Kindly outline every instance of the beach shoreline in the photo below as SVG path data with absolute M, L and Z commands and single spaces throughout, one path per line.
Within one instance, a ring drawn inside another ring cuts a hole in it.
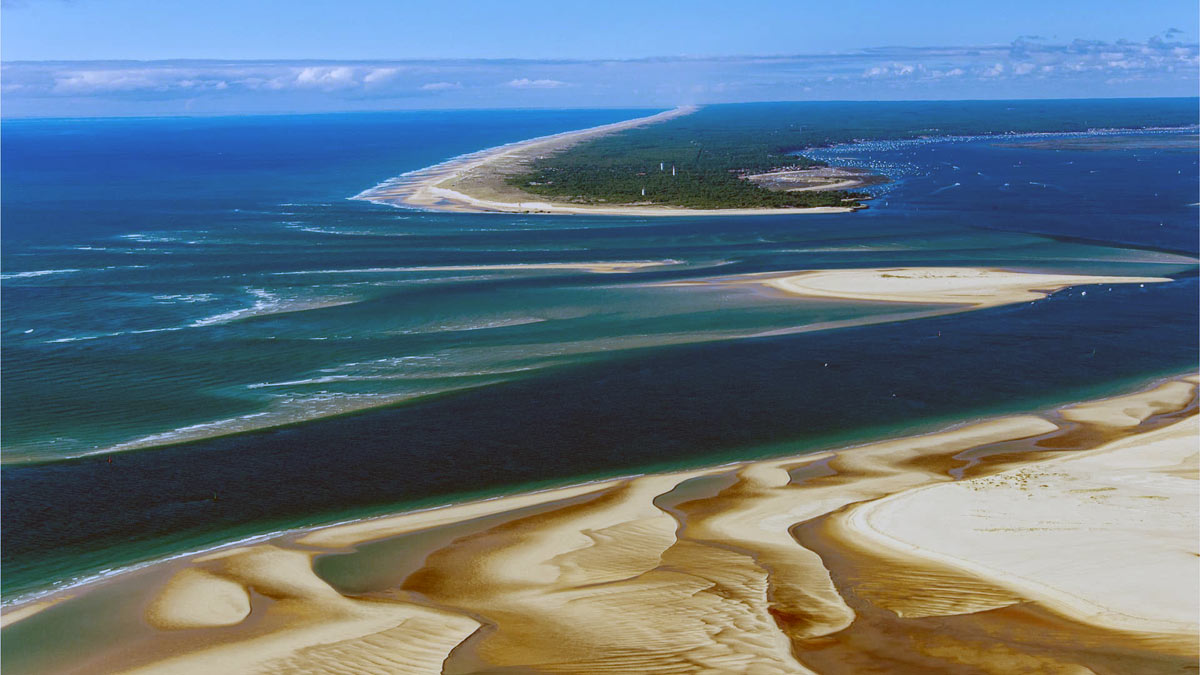
M 559 152 L 579 143 L 624 130 L 670 120 L 694 112 L 697 106 L 683 106 L 658 114 L 611 124 L 530 139 L 475 152 L 387 180 L 350 198 L 399 207 L 451 212 L 626 216 L 718 216 L 777 215 L 847 213 L 856 209 L 849 207 L 692 209 L 679 207 L 644 205 L 580 205 L 554 201 L 524 192 L 505 183 L 505 179 L 538 157 Z
M 15 627 L 51 609 L 63 612 L 74 599 L 115 584 L 132 585 L 148 624 L 138 640 L 182 641 L 181 627 L 195 639 L 203 632 L 219 631 L 217 643 L 193 642 L 183 655 L 168 656 L 140 641 L 142 664 L 158 673 L 157 664 L 181 672 L 201 672 L 218 658 L 257 663 L 390 630 L 413 620 L 435 626 L 447 641 L 438 663 L 482 626 L 474 616 L 514 612 L 511 593 L 550 598 L 565 592 L 586 605 L 589 593 L 560 587 L 566 569 L 574 588 L 586 577 L 589 587 L 626 578 L 608 568 L 618 559 L 587 560 L 607 545 L 655 575 L 652 563 L 678 547 L 710 546 L 735 536 L 765 561 L 795 546 L 788 556 L 814 556 L 790 572 L 775 562 L 776 606 L 790 591 L 777 577 L 793 574 L 827 589 L 823 597 L 793 600 L 824 618 L 807 620 L 805 631 L 837 636 L 857 610 L 849 610 L 829 580 L 839 567 L 801 547 L 779 526 L 820 521 L 830 528 L 821 545 L 838 545 L 843 552 L 864 548 L 882 555 L 914 554 L 860 523 L 894 502 L 951 487 L 1112 451 L 1114 444 L 1135 445 L 1167 430 L 1188 440 L 1196 436 L 1196 375 L 1170 377 L 1138 392 L 1062 406 L 1049 413 L 975 420 L 927 434 L 872 442 L 835 450 L 654 474 L 633 475 L 319 527 L 197 553 L 148 568 L 128 578 L 117 576 L 3 608 Z M 395 539 L 456 527 L 464 529 L 453 547 L 431 549 L 419 571 L 400 582 L 404 592 L 339 593 L 312 571 L 318 557 L 343 556 Z M 1053 603 L 1017 584 L 1016 590 L 999 577 L 982 575 L 989 592 L 955 600 L 959 609 L 1015 606 L 996 597 L 1016 597 L 1051 608 L 1061 620 L 1084 623 L 1088 631 L 1107 630 L 1105 622 Z M 264 600 L 240 600 L 242 588 L 262 590 L 271 584 L 283 588 L 263 605 L 274 627 L 266 632 L 245 617 Z M 488 570 L 465 596 L 464 577 L 449 571 L 469 562 Z M 791 656 L 767 644 L 752 648 L 754 662 L 765 659 L 783 666 Z M 503 639 L 482 661 L 492 664 L 516 655 Z M 945 557 L 918 555 L 909 562 L 917 566 L 945 565 Z M 1185 640 L 1161 637 L 1172 653 L 1187 653 Z M 653 543 L 679 528 L 682 538 L 662 549 Z M 437 599 L 436 608 L 414 603 L 412 590 Z M 539 600 L 521 611 L 550 612 L 555 603 Z M 754 522 L 773 523 L 770 534 L 743 531 Z M 685 557 L 696 573 L 717 561 Z M 779 621 L 786 641 L 799 639 L 788 623 Z M 706 480 L 710 484 L 692 494 L 674 495 Z M 511 620 L 497 620 L 502 633 L 513 628 Z M 447 607 L 468 608 L 468 614 L 446 613 Z M 946 473 L 966 463 L 956 479 Z M 561 568 L 562 558 L 583 557 Z M 404 650 L 408 637 L 392 646 Z

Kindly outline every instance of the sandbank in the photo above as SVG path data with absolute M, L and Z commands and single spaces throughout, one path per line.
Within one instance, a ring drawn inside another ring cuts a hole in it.
M 761 283 L 793 295 L 867 301 L 936 304 L 954 304 L 987 307 L 1039 300 L 1054 292 L 1071 286 L 1100 284 L 1159 283 L 1172 281 L 1164 277 L 1137 277 L 1053 274 L 1020 272 L 987 268 L 937 267 L 820 270 L 765 278 Z
M 1139 277 L 1042 273 L 976 267 L 897 267 L 893 268 L 859 268 L 791 271 L 721 277 L 654 284 L 662 286 L 731 285 L 766 287 L 792 296 L 870 302 L 947 305 L 976 309 L 1040 300 L 1055 292 L 1069 287 L 1086 285 L 1163 283 L 1173 281 L 1166 277 Z
M 102 654 L 88 656 L 88 672 L 492 672 L 510 669 L 555 672 L 887 672 L 1173 672 L 1196 662 L 1198 552 L 1196 375 L 1188 375 L 1109 402 L 1112 411 L 1136 411 L 1134 423 L 1107 424 L 1095 411 L 1068 420 L 1067 409 L 977 421 L 939 432 L 824 452 L 602 481 L 339 525 L 167 563 L 165 575 L 104 582 L 126 585 L 131 607 L 143 607 L 144 619 Z M 363 569 L 351 594 L 313 569 L 316 557 L 353 561 Z M 368 571 L 400 565 L 398 554 L 416 565 L 400 578 L 374 582 Z M 397 542 L 394 548 L 369 549 L 369 543 Z M 36 623 L 45 612 L 16 620 Z
M 949 565 L 1075 619 L 1113 630 L 1176 636 L 1184 640 L 1196 636 L 1200 589 L 1196 528 L 1198 523 L 1200 439 L 1196 419 L 1188 418 L 1164 428 L 1116 441 L 1080 455 L 1047 461 L 975 479 L 921 487 L 854 507 L 845 517 L 845 525 L 860 541 L 868 540 L 901 553 Z

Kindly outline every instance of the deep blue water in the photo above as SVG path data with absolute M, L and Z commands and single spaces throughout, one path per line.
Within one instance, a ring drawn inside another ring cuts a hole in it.
M 3 592 L 6 597 L 132 562 L 264 532 L 539 484 L 816 448 L 1110 393 L 1197 366 L 1196 149 L 1127 145 L 1089 151 L 1019 146 L 996 138 L 865 144 L 821 151 L 825 155 L 880 168 L 894 177 L 864 213 L 829 215 L 652 219 L 420 213 L 345 199 L 385 178 L 488 146 L 638 116 L 645 110 L 422 113 L 195 119 L 5 121 L 2 140 L 3 200 Z M 913 308 L 775 297 L 729 286 L 661 286 L 657 282 L 776 270 L 892 265 L 990 265 L 1032 270 L 1173 276 L 1172 284 L 1075 288 L 1036 303 L 904 322 L 888 320 Z M 654 260 L 660 264 L 624 274 L 495 266 Z M 746 339 L 756 334 L 837 321 L 877 322 L 838 330 Z

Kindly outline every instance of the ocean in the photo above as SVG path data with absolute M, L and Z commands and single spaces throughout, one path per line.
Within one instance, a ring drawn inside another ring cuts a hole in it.
M 348 199 L 390 177 L 484 147 L 646 115 L 645 110 L 527 110 L 255 117 L 4 121 L 2 140 L 2 405 L 3 597 L 10 600 L 153 559 L 272 532 L 493 494 L 645 471 L 826 448 L 1128 390 L 1197 366 L 1197 158 L 1194 129 L 1083 136 L 960 137 L 850 144 L 811 153 L 836 163 L 872 168 L 891 177 L 864 211 L 851 214 L 665 218 L 426 213 Z M 788 298 L 720 284 L 668 285 L 664 283 L 785 269 L 972 265 L 1037 271 L 1173 277 L 1169 284 L 1075 287 L 1034 303 L 907 321 L 904 315 L 927 307 Z M 596 263 L 637 263 L 615 274 Z

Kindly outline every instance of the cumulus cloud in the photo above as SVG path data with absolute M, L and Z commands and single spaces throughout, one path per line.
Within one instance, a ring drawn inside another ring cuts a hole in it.
M 864 72 L 863 76 L 869 78 L 900 77 L 910 76 L 917 72 L 919 68 L 923 73 L 925 69 L 923 65 L 918 65 L 899 63 L 890 63 L 892 64 L 881 66 L 876 66 L 869 68 Z
M 299 70 L 295 75 L 294 85 L 304 87 L 315 87 L 323 89 L 337 89 L 357 86 L 361 83 L 354 69 L 349 67 L 308 67 Z
M 395 78 L 400 72 L 401 68 L 391 67 L 372 68 L 363 76 L 362 81 L 364 85 L 376 85 L 385 83 Z
M 521 78 L 508 81 L 506 86 L 514 88 L 527 89 L 533 88 L 536 89 L 548 89 L 562 87 L 568 84 L 562 81 L 550 79 L 538 79 Z

